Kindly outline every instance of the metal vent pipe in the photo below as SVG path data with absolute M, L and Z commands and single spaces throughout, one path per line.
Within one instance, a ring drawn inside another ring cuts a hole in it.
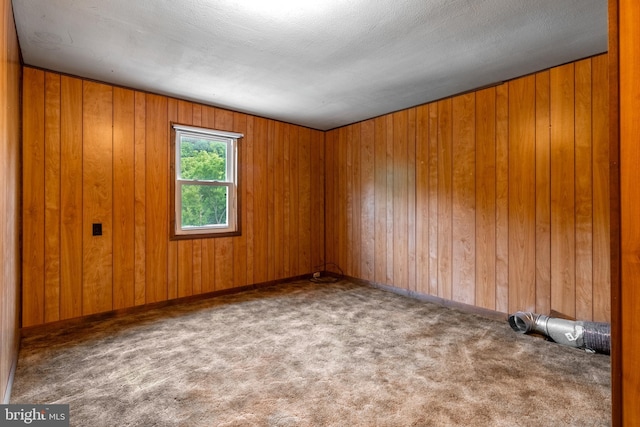
M 536 333 L 541 334 L 557 343 L 568 346 L 583 349 L 590 352 L 595 352 L 605 354 L 610 354 L 610 323 L 575 321 L 550 317 L 545 315 L 528 312 L 517 312 L 509 317 L 508 321 L 513 330 L 519 333 Z

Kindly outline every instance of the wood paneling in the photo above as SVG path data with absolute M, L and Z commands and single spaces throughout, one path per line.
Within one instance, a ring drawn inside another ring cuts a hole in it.
M 386 122 L 384 117 L 379 117 L 374 120 L 374 183 L 373 181 L 375 203 L 372 208 L 374 209 L 375 232 L 374 239 L 375 244 L 374 261 L 374 280 L 379 283 L 386 283 L 386 255 L 388 251 L 386 237 L 387 219 L 386 215 L 387 191 L 386 170 L 387 166 L 386 145 Z M 327 210 L 327 235 L 333 237 L 333 234 L 329 234 L 330 227 L 328 225 L 333 223 L 338 212 L 336 202 L 331 198 L 334 187 L 327 186 L 327 197 L 333 201 L 333 209 Z M 327 261 L 333 260 L 332 254 L 328 249 L 334 247 L 336 240 L 328 240 L 325 245 L 327 250 Z M 327 137 L 326 142 L 328 159 L 332 154 L 335 140 Z M 327 162 L 327 182 L 333 175 L 334 164 Z
M 393 259 L 393 276 L 392 283 L 396 286 L 404 289 L 408 289 L 408 198 L 409 193 L 407 168 L 408 158 L 407 148 L 408 144 L 407 135 L 408 111 L 404 110 L 393 114 L 393 134 L 392 167 L 391 190 L 393 205 L 393 213 L 392 217 L 393 229 L 392 245 Z M 354 168 L 353 164 L 349 169 Z
M 618 32 L 618 51 L 613 57 L 619 76 L 619 92 L 613 85 L 612 97 L 619 93 L 620 185 L 621 218 L 620 222 L 621 242 L 621 257 L 620 318 L 616 319 L 620 338 L 616 345 L 620 344 L 621 356 L 614 355 L 620 363 L 620 372 L 614 369 L 614 375 L 621 374 L 621 379 L 619 391 L 614 398 L 621 398 L 621 425 L 628 426 L 637 425 L 640 415 L 640 407 L 638 403 L 640 388 L 640 370 L 637 365 L 640 358 L 640 340 L 635 326 L 640 298 L 640 224 L 638 217 L 640 210 L 640 199 L 638 191 L 640 155 L 640 89 L 637 84 L 640 74 L 640 47 L 637 42 L 640 37 L 640 5 L 637 1 L 627 0 L 618 0 L 617 6 L 618 27 L 613 30 Z M 614 413 L 614 422 L 619 420 Z
M 509 311 L 535 311 L 535 224 L 535 195 L 536 185 L 535 167 L 536 163 L 535 154 L 535 75 L 526 77 L 509 82 L 509 232 Z
M 415 165 L 416 192 L 415 199 L 415 238 L 416 250 L 415 254 L 416 264 L 416 291 L 423 294 L 429 293 L 429 217 L 429 125 L 429 110 L 428 106 L 424 105 L 416 108 Z M 367 280 L 373 280 L 370 278 L 364 278 Z
M 228 289 L 238 286 L 234 280 L 234 266 L 233 247 L 234 239 L 230 237 L 215 238 L 215 266 L 215 290 Z M 235 131 L 233 120 L 233 113 L 226 110 L 216 109 L 215 116 L 214 128 L 226 131 Z M 282 260 L 277 260 L 276 262 L 282 262 Z
M 135 181 L 134 177 L 135 155 L 135 93 L 131 90 L 114 88 L 113 97 L 113 186 L 114 190 L 113 199 L 113 305 L 115 309 L 134 306 L 135 277 L 134 273 L 135 267 Z
M 536 309 L 544 313 L 550 312 L 551 290 L 551 248 L 550 244 L 551 226 L 551 206 L 550 121 L 550 104 L 549 71 L 536 73 L 536 98 L 535 103 L 536 131 L 535 154 L 536 158 L 535 173 L 535 201 L 536 211 L 535 216 L 536 220 L 535 231 L 536 246 L 535 263 L 536 275 L 535 279 L 536 295 Z
M 570 317 L 574 317 L 576 313 L 575 286 L 575 140 L 575 65 L 571 63 L 563 66 L 551 69 L 550 75 L 551 107 L 551 257 L 551 305 L 551 309 Z
M 82 315 L 82 262 L 78 262 L 82 257 L 83 230 L 82 226 L 83 220 L 83 189 L 82 180 L 77 178 L 82 176 L 83 145 L 82 140 L 82 100 L 83 94 L 82 81 L 62 75 L 61 86 L 61 141 L 65 142 L 61 147 L 61 178 L 62 185 L 61 190 L 61 241 L 60 318 L 64 320 Z
M 82 313 L 85 315 L 107 311 L 113 309 L 113 127 L 104 125 L 113 123 L 113 88 L 107 85 L 85 81 L 83 85 L 83 140 L 87 149 L 83 151 L 83 172 L 82 176 L 83 188 L 83 268 Z M 101 224 L 103 235 L 96 236 L 92 233 L 92 224 Z
M 58 320 L 307 274 L 324 267 L 324 213 L 325 153 L 323 132 L 176 99 L 111 86 L 25 67 L 23 119 L 28 126 L 25 132 L 23 182 L 25 187 L 23 209 L 25 235 L 23 297 L 24 327 Z M 170 121 L 244 133 L 245 137 L 240 142 L 240 236 L 176 241 L 169 241 Z M 102 223 L 103 236 L 92 236 L 92 223 Z
M 21 185 L 20 148 L 21 138 L 20 83 L 22 75 L 19 48 L 10 0 L 0 0 L 0 174 L 2 185 L 0 189 L 0 260 L 0 329 L 0 402 L 8 401 L 9 382 L 12 369 L 17 362 L 19 342 L 20 282 L 21 271 L 20 262 L 20 204 Z
M 234 262 L 234 270 L 233 274 L 235 286 L 245 286 L 250 283 L 247 280 L 247 265 L 249 264 L 247 258 L 247 212 L 246 203 L 248 188 L 247 176 L 250 163 L 247 155 L 246 142 L 248 138 L 247 129 L 247 115 L 239 113 L 234 113 L 233 122 L 233 130 L 246 136 L 240 141 L 239 154 L 239 163 L 240 169 L 237 174 L 244 180 L 240 184 L 239 188 L 240 208 L 240 216 L 239 221 L 242 234 L 233 240 Z M 213 239 L 206 239 L 201 242 L 202 272 L 202 277 L 201 281 L 204 282 L 204 277 L 208 276 L 205 271 L 204 256 L 206 244 L 207 240 L 215 240 Z M 198 292 L 203 292 L 202 285 Z
M 45 102 L 45 73 L 39 70 L 25 69 L 23 76 L 24 85 L 23 94 L 24 105 L 23 122 L 23 145 L 22 149 L 23 163 L 23 255 L 23 273 L 22 326 L 29 326 L 43 323 L 45 319 L 44 306 L 44 242 L 45 220 L 44 200 L 45 158 L 44 138 L 45 114 L 44 110 Z M 26 100 L 29 100 L 29 107 L 26 106 Z
M 313 130 L 311 132 L 310 160 L 311 164 L 310 170 L 311 178 L 311 192 L 310 196 L 311 202 L 311 265 L 314 271 L 324 265 L 325 259 L 325 197 L 324 192 L 320 190 L 325 188 L 325 135 L 323 131 Z
M 195 272 L 193 260 L 194 256 L 193 250 L 194 246 L 194 240 L 183 240 L 176 242 L 169 242 L 169 255 L 170 261 L 169 265 L 175 265 L 177 273 L 177 297 L 183 297 L 193 295 L 193 284 Z M 169 121 L 176 121 L 179 123 L 193 123 L 193 105 L 189 102 L 184 101 L 172 102 L 175 100 L 170 100 L 169 109 Z M 177 259 L 173 254 L 173 249 L 177 247 Z M 170 293 L 169 298 L 176 297 Z M 176 111 L 177 107 L 177 121 L 175 117 Z M 170 290 L 172 288 L 170 279 Z
M 407 137 L 407 177 L 408 195 L 407 210 L 408 232 L 407 243 L 408 261 L 408 289 L 415 292 L 417 288 L 416 241 L 416 142 L 417 120 L 417 110 L 414 108 L 408 110 Z
M 143 305 L 146 301 L 146 218 L 145 214 L 146 208 L 146 95 L 137 91 L 135 94 L 134 119 L 134 222 L 135 226 L 134 235 L 134 256 L 135 272 L 134 295 L 134 305 Z
M 496 310 L 502 312 L 508 312 L 510 288 L 509 283 L 509 157 L 509 85 L 505 83 L 496 87 L 496 268 Z
M 468 304 L 475 305 L 476 233 L 476 223 L 475 219 L 476 205 L 476 193 L 475 189 L 476 177 L 475 93 L 474 92 L 455 97 L 452 101 L 452 163 L 452 236 L 453 240 L 452 249 L 452 265 L 456 267 L 452 271 L 452 292 L 451 299 Z
M 146 140 L 145 144 L 146 198 L 145 206 L 146 228 L 146 265 L 145 269 L 146 277 L 146 285 L 145 294 L 147 303 L 162 301 L 169 299 L 168 248 L 169 194 L 168 185 L 169 181 L 168 104 L 168 98 L 158 95 L 146 94 L 146 113 L 145 130 Z
M 180 286 L 186 286 L 184 278 L 179 278 L 180 272 L 188 267 L 186 266 L 180 270 L 179 265 L 180 249 L 185 247 L 178 241 L 172 240 L 168 242 L 167 249 L 167 299 L 174 299 L 178 297 L 180 293 Z M 167 103 L 167 118 L 169 122 L 178 122 L 178 108 L 179 100 L 170 98 Z M 168 150 L 167 160 L 170 173 L 174 173 L 171 169 L 171 150 Z M 170 146 L 173 147 L 173 141 L 169 141 Z M 189 270 L 187 274 L 191 275 Z M 184 277 L 185 272 L 182 272 Z
M 253 151 L 254 156 L 253 171 L 254 198 L 253 215 L 253 238 L 254 242 L 253 255 L 253 267 L 254 275 L 253 282 L 257 283 L 268 281 L 267 263 L 268 241 L 268 199 L 269 194 L 267 190 L 268 173 L 267 166 L 268 126 L 268 120 L 261 118 L 254 118 L 253 137 Z
M 506 313 L 521 310 L 549 313 L 552 309 L 585 320 L 608 321 L 609 282 L 608 215 L 608 121 L 593 112 L 606 106 L 606 54 L 521 78 L 490 88 L 457 96 L 326 132 L 326 186 L 327 262 L 336 262 L 347 275 Z M 369 273 L 361 267 L 371 265 Z M 368 241 L 372 250 L 364 250 Z
M 496 289 L 495 285 L 496 271 L 496 133 L 496 92 L 494 87 L 476 92 L 476 136 L 475 140 L 476 160 L 476 172 L 475 193 L 476 197 L 475 226 L 476 252 L 475 305 L 485 308 L 495 310 Z
M 375 212 L 373 208 L 375 205 L 374 177 L 375 177 L 374 149 L 375 145 L 374 136 L 375 129 L 373 120 L 369 120 L 361 123 L 360 134 L 361 148 L 360 153 L 361 171 L 360 182 L 361 186 L 360 199 L 360 209 L 362 216 L 360 239 L 359 243 L 361 252 L 360 263 L 360 277 L 366 280 L 373 281 L 374 277 L 375 231 Z
M 611 210 L 609 190 L 609 178 L 610 174 L 609 159 L 609 135 L 607 131 L 609 120 L 609 100 L 607 86 L 609 80 L 608 73 L 608 63 L 606 55 L 593 58 L 592 65 L 592 147 L 593 165 L 592 169 L 593 177 L 593 223 L 592 230 L 593 248 L 592 252 L 593 258 L 593 312 L 594 318 L 607 319 L 611 317 L 611 305 L 609 298 L 611 291 L 611 263 L 608 256 L 602 256 L 609 253 L 611 242 L 609 228 L 611 217 Z
M 61 254 L 60 247 L 60 215 L 61 171 L 60 166 L 61 158 L 60 113 L 60 96 L 61 92 L 60 75 L 52 73 L 45 73 L 45 173 L 44 180 L 45 190 L 45 242 L 44 252 L 45 274 L 45 322 L 58 321 L 60 316 L 60 258 Z
M 430 295 L 437 295 L 438 291 L 438 196 L 438 107 L 437 103 L 433 103 L 427 106 L 429 110 L 428 117 L 429 126 L 428 143 L 428 186 L 425 190 L 427 194 L 429 209 L 429 220 L 428 224 L 429 232 L 428 248 L 429 254 L 429 274 L 428 279 L 429 283 L 428 287 Z M 418 189 L 423 186 L 419 182 Z
M 453 223 L 452 210 L 453 196 L 452 183 L 452 135 L 453 131 L 452 124 L 452 99 L 446 99 L 437 102 L 438 109 L 437 130 L 437 159 L 438 179 L 437 202 L 438 206 L 437 221 L 438 244 L 437 255 L 437 292 L 440 297 L 452 300 L 452 281 L 453 273 L 452 260 L 453 242 L 452 229 Z
M 575 231 L 576 307 L 576 313 L 575 317 L 579 319 L 593 317 L 593 270 L 592 266 L 593 258 L 593 173 L 592 152 L 593 148 L 592 125 L 592 61 L 587 59 L 575 63 L 575 164 L 580 166 L 575 168 Z

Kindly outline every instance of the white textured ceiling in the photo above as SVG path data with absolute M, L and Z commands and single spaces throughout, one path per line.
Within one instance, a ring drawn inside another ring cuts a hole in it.
M 12 0 L 23 58 L 26 64 L 119 85 L 190 100 L 325 130 L 434 100 L 607 51 L 607 0 L 296 0 L 287 5 L 278 0 Z

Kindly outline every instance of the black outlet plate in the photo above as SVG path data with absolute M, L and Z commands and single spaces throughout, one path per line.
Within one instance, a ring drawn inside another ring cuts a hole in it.
M 92 235 L 95 236 L 101 236 L 102 234 L 102 224 L 100 223 L 93 223 L 92 226 Z

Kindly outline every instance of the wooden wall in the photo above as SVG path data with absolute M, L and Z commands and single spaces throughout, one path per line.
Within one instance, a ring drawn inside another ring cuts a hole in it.
M 75 317 L 287 278 L 310 273 L 324 261 L 324 214 L 323 210 L 324 166 L 324 134 L 319 131 L 157 95 L 144 93 L 26 67 L 24 71 L 24 197 L 23 300 L 22 325 L 26 327 Z M 169 241 L 169 155 L 170 121 L 242 133 L 240 165 L 241 237 Z M 103 224 L 103 236 L 93 238 L 90 226 L 97 221 Z
M 19 48 L 10 0 L 0 0 L 0 86 L 0 183 L 0 271 L 0 404 L 8 399 L 9 382 L 12 368 L 17 360 L 19 337 L 20 265 L 19 235 L 20 231 L 20 130 L 20 84 L 21 72 Z
M 552 310 L 583 320 L 610 321 L 608 62 L 605 54 L 509 81 L 501 85 L 456 96 L 326 132 L 326 261 L 336 263 L 348 276 L 505 313 L 521 310 L 548 313 Z
M 619 73 L 619 80 L 612 85 L 612 90 L 619 94 L 620 188 L 621 216 L 620 215 L 621 281 L 620 292 L 615 296 L 620 298 L 614 301 L 619 312 L 613 329 L 615 346 L 612 351 L 621 350 L 612 357 L 613 375 L 614 410 L 620 410 L 620 414 L 614 413 L 613 426 L 637 426 L 640 419 L 640 339 L 636 326 L 640 301 L 640 194 L 639 190 L 640 176 L 640 77 L 640 28 L 638 24 L 640 17 L 640 5 L 637 1 L 627 0 L 611 0 L 610 5 L 610 14 L 615 16 L 618 22 L 610 21 L 610 31 L 614 32 L 611 39 L 612 43 L 614 67 Z

